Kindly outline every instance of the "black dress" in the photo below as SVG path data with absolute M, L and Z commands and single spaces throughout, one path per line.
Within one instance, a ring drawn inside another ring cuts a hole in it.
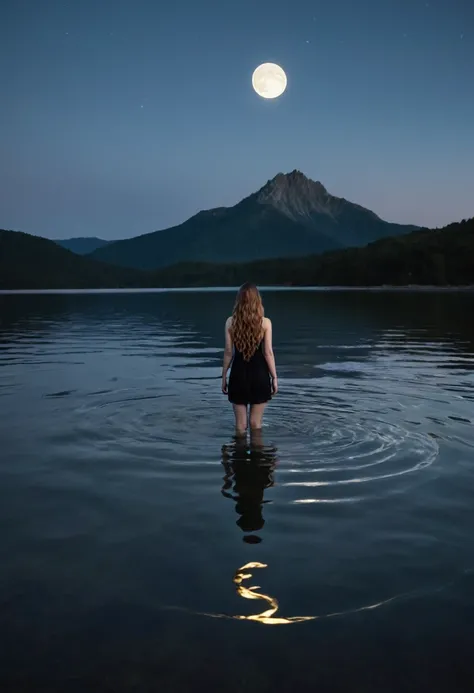
M 271 399 L 271 385 L 269 369 L 263 351 L 263 340 L 262 340 L 250 360 L 246 361 L 240 351 L 234 345 L 234 353 L 228 385 L 228 398 L 231 403 L 236 404 L 248 405 L 265 403 Z

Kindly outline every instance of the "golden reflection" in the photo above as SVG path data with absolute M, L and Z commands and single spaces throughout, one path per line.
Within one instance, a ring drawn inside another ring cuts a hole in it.
M 265 523 L 262 511 L 263 505 L 272 501 L 264 500 L 264 490 L 274 485 L 273 473 L 277 462 L 276 447 L 264 444 L 261 431 L 252 431 L 248 441 L 246 436 L 235 436 L 233 442 L 222 447 L 222 461 L 225 471 L 224 482 L 221 491 L 224 496 L 235 501 L 235 509 L 239 517 L 236 523 L 245 534 L 261 531 Z M 244 541 L 251 543 L 258 543 L 262 539 L 254 535 L 244 537 Z
M 241 620 L 255 621 L 267 625 L 280 625 L 300 622 L 312 620 L 319 618 L 315 616 L 299 616 L 287 618 L 273 616 L 278 612 L 279 604 L 276 598 L 257 592 L 261 588 L 258 586 L 247 587 L 242 584 L 244 580 L 250 579 L 253 574 L 247 571 L 257 568 L 264 568 L 268 565 L 257 562 L 250 562 L 239 569 L 235 574 L 233 580 L 237 587 L 237 592 L 242 598 L 256 600 L 262 600 L 268 604 L 270 608 L 266 609 L 260 613 L 248 616 L 240 615 L 233 616 L 234 619 Z

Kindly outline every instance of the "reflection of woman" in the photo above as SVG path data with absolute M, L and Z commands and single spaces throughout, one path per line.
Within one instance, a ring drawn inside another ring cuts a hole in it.
M 250 445 L 244 436 L 236 436 L 232 444 L 222 446 L 222 460 L 225 470 L 224 484 L 222 488 L 223 495 L 236 501 L 236 511 L 240 516 L 236 524 L 246 533 L 261 530 L 265 523 L 262 513 L 262 505 L 268 501 L 264 501 L 264 490 L 274 485 L 273 473 L 276 465 L 276 448 L 272 446 L 265 446 L 262 439 L 261 431 L 251 431 Z
M 263 306 L 259 291 L 255 285 L 246 282 L 240 289 L 237 296 L 232 316 L 227 319 L 225 327 L 225 346 L 222 375 L 222 390 L 233 404 L 237 433 L 246 431 L 248 423 L 247 407 L 250 407 L 249 420 L 251 429 L 261 429 L 265 405 L 278 390 L 278 384 L 272 344 L 272 325 L 270 320 L 264 316 Z M 231 371 L 227 385 L 227 371 L 232 363 Z

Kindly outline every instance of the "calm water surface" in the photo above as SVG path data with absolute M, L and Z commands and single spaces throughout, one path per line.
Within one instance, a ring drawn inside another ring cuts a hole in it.
M 464 293 L 266 291 L 264 296 L 267 313 L 272 317 L 280 391 L 267 410 L 262 436 L 242 443 L 233 439 L 233 413 L 219 388 L 224 326 L 235 295 L 224 291 L 0 296 L 0 567 L 1 607 L 0 690 L 5 691 L 358 691 L 473 691 L 472 649 L 474 642 L 474 294 Z

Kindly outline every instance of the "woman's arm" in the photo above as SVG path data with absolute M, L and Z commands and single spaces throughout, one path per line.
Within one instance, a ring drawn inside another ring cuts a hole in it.
M 223 361 L 222 372 L 222 390 L 224 394 L 227 394 L 227 373 L 232 361 L 233 355 L 233 344 L 231 335 L 230 331 L 231 323 L 232 318 L 228 318 L 225 325 L 225 344 Z
M 266 361 L 267 362 L 272 380 L 272 386 L 273 394 L 276 394 L 278 390 L 278 381 L 277 377 L 275 360 L 273 351 L 272 340 L 272 324 L 270 319 L 266 318 L 265 320 L 266 324 L 264 335 L 264 339 L 263 350 Z

